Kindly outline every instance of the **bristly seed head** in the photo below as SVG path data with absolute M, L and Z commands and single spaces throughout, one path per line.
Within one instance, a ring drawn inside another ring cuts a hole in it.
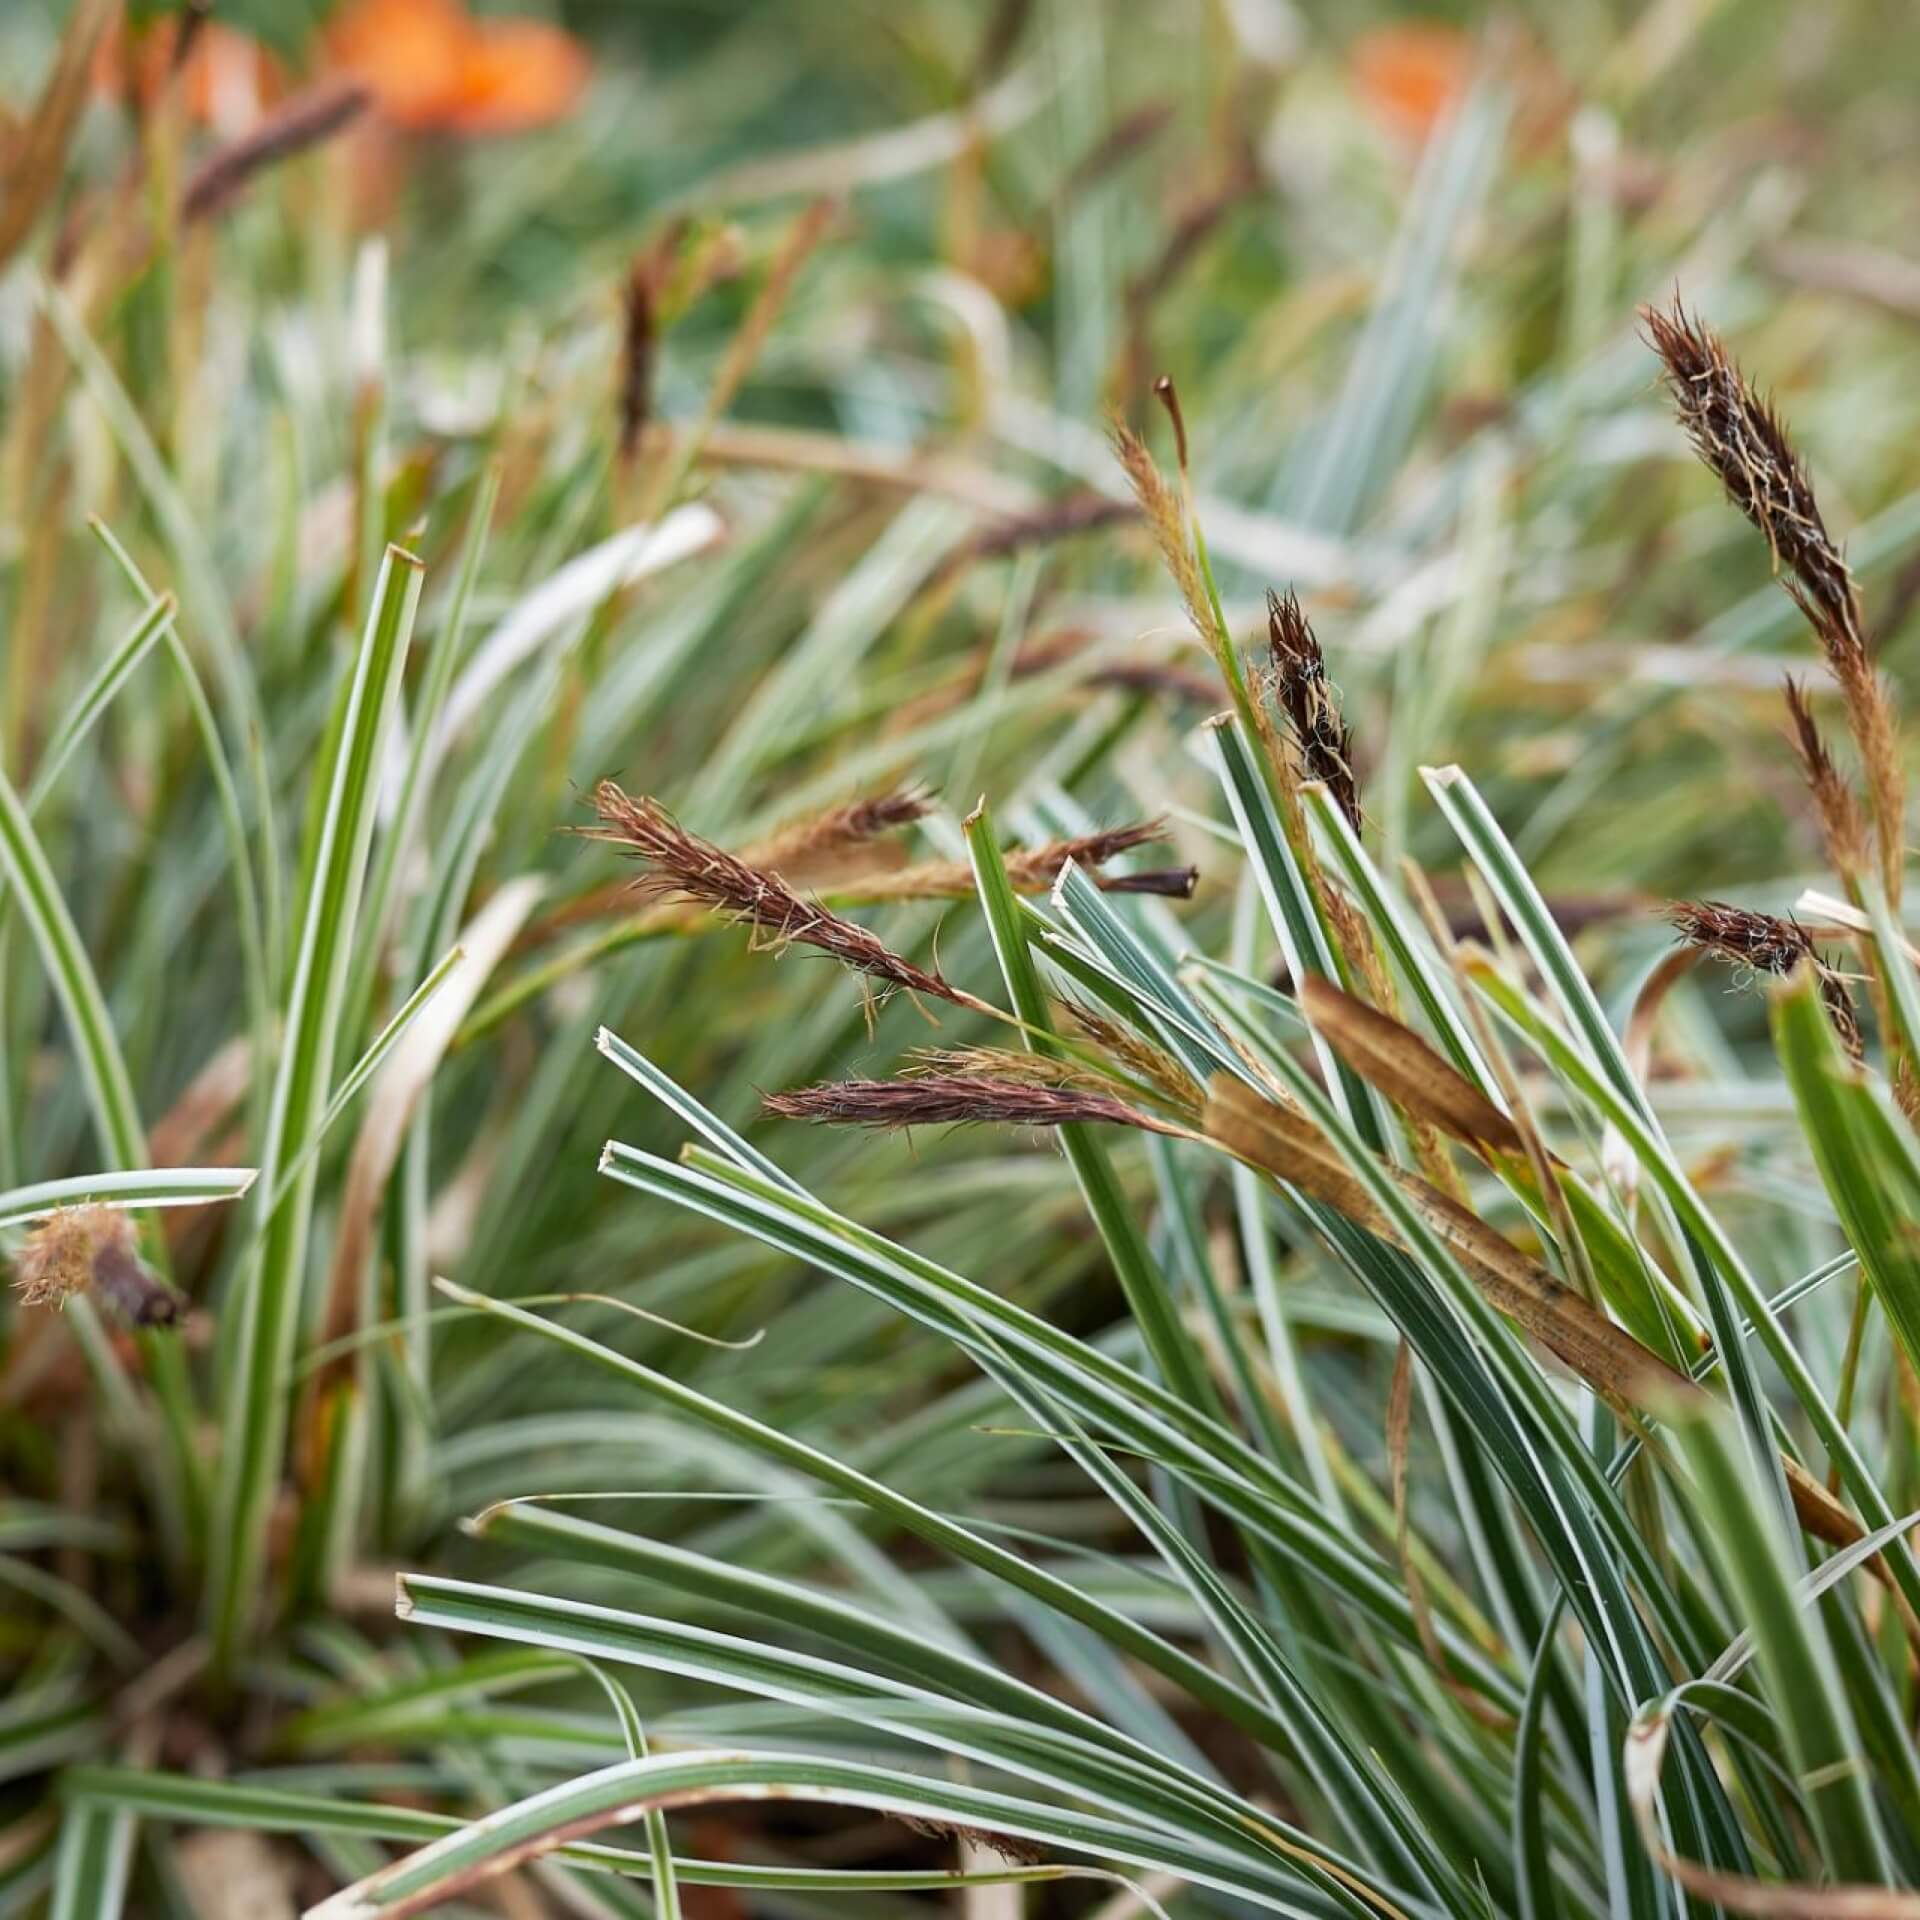
M 1856 1064 L 1864 1058 L 1864 1044 L 1850 992 L 1844 979 L 1820 957 L 1808 932 L 1796 921 L 1718 901 L 1672 902 L 1665 915 L 1686 944 L 1734 968 L 1747 979 L 1759 974 L 1785 977 L 1803 962 L 1814 969 L 1829 1018 L 1844 1047 Z
M 97 1205 L 63 1209 L 39 1223 L 15 1261 L 15 1281 L 23 1304 L 61 1306 L 78 1294 L 90 1291 L 132 1326 L 151 1328 L 176 1326 L 189 1310 L 187 1300 L 147 1270 L 136 1252 L 131 1223 L 123 1212 Z
M 1323 782 L 1356 832 L 1361 828 L 1361 817 L 1352 762 L 1352 735 L 1329 684 L 1321 643 L 1291 590 L 1284 598 L 1268 590 L 1270 678 L 1273 695 L 1287 721 L 1302 779 Z
M 1190 898 L 1199 878 L 1197 867 L 1166 868 L 1111 875 L 1099 871 L 1108 861 L 1165 837 L 1165 822 L 1156 819 L 1005 850 L 1004 858 L 1009 883 L 1018 894 L 1047 893 L 1070 863 L 1080 867 L 1103 891 Z M 966 898 L 974 892 L 973 870 L 966 862 L 938 861 L 914 865 L 858 883 L 863 898 Z
M 1721 482 L 1730 500 L 1766 537 L 1777 571 L 1785 567 L 1787 588 L 1815 631 L 1846 701 L 1849 724 L 1860 752 L 1884 887 L 1891 905 L 1900 901 L 1905 856 L 1905 776 L 1892 704 L 1870 659 L 1858 589 L 1838 544 L 1826 526 L 1804 465 L 1771 406 L 1758 395 L 1714 333 L 1685 311 L 1676 298 L 1671 311 L 1642 309 L 1649 342 L 1660 356 L 1679 417 L 1701 459 Z M 1846 839 L 1829 831 L 1837 862 Z
M 1821 824 L 1828 859 L 1843 876 L 1857 875 L 1866 863 L 1867 833 L 1854 790 L 1835 763 L 1814 718 L 1805 687 L 1789 675 L 1783 683 L 1790 724 L 1790 737 Z
M 1184 511 L 1143 441 L 1117 414 L 1111 421 L 1111 442 L 1167 569 L 1178 590 L 1197 638 L 1212 652 L 1214 626 L 1209 600 L 1186 524 Z
M 778 872 L 760 868 L 682 828 L 655 799 L 631 797 L 609 779 L 594 790 L 601 826 L 584 830 L 588 835 L 611 843 L 650 863 L 651 870 L 636 885 L 655 898 L 690 901 L 729 915 L 768 935 L 780 948 L 795 942 L 813 947 L 880 985 L 989 1012 L 986 1003 L 889 949 L 871 930 L 799 894 Z
M 882 857 L 873 844 L 923 819 L 933 810 L 934 798 L 926 788 L 910 784 L 859 799 L 787 822 L 750 850 L 750 865 L 774 869 L 794 879 L 811 879 L 821 867 L 838 871 L 861 858 L 879 865 Z M 888 850 L 892 858 L 902 857 L 894 850 Z
M 917 1126 L 992 1123 L 1044 1128 L 1077 1123 L 1109 1124 L 1163 1132 L 1171 1128 L 1112 1095 L 1070 1085 L 972 1074 L 926 1073 L 903 1079 L 827 1082 L 764 1097 L 765 1110 L 779 1117 L 896 1130 Z
M 1673 901 L 1666 910 L 1666 916 L 1684 942 L 1723 962 L 1756 973 L 1786 975 L 1802 960 L 1816 958 L 1812 939 L 1797 921 L 1717 901 Z
M 1649 342 L 1661 358 L 1676 411 L 1701 460 L 1720 480 L 1731 502 L 1766 538 L 1776 566 L 1787 568 L 1810 618 L 1829 645 L 1859 652 L 1863 647 L 1859 602 L 1851 573 L 1822 516 L 1806 469 L 1771 404 L 1759 395 L 1713 331 L 1688 313 L 1676 298 L 1670 312 L 1651 307 L 1641 310 Z

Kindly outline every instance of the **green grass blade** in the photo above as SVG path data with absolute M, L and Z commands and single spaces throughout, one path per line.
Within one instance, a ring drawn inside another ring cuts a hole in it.
M 1126 1201 L 1109 1154 L 1091 1128 L 1076 1125 L 1059 1128 L 1061 1144 L 1112 1261 L 1116 1275 L 1155 1364 L 1168 1386 L 1195 1407 L 1217 1414 L 1221 1402 L 1194 1342 L 1181 1322 L 1164 1275 L 1155 1263 Z M 983 807 L 968 818 L 965 831 L 976 884 L 1013 1010 L 1023 1024 L 1023 1039 L 1030 1050 L 1050 1052 L 1051 1019 L 989 813 Z
M 81 1800 L 69 1804 L 61 1822 L 48 1920 L 117 1920 L 123 1910 L 131 1869 L 137 1823 L 130 1811 Z
M 325 1112 L 374 814 L 381 745 L 396 699 L 420 589 L 420 565 L 398 549 L 389 549 L 357 658 L 337 755 L 325 774 L 327 796 L 312 890 L 304 912 L 299 957 L 286 1016 L 285 1044 L 261 1156 L 265 1191 L 276 1192 L 282 1169 L 297 1160 Z M 224 1420 L 215 1569 L 209 1598 L 216 1667 L 228 1671 L 240 1650 L 257 1605 L 271 1502 L 280 1474 L 289 1409 L 286 1397 L 304 1281 L 315 1177 L 310 1160 L 285 1202 L 272 1210 L 234 1304 L 239 1320 L 231 1371 L 222 1383 Z
M 0 1227 L 11 1227 L 39 1219 L 66 1207 L 97 1205 L 127 1210 L 191 1206 L 239 1199 L 249 1191 L 256 1176 L 256 1169 L 178 1167 L 65 1177 L 0 1192 Z

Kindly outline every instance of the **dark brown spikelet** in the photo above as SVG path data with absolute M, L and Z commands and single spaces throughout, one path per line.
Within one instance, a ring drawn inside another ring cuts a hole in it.
M 1649 342 L 1661 358 L 1674 407 L 1699 457 L 1721 482 L 1730 500 L 1766 538 L 1776 566 L 1787 568 L 1817 628 L 1831 628 L 1857 649 L 1861 644 L 1862 625 L 1856 587 L 1839 547 L 1825 525 L 1806 469 L 1771 404 L 1756 392 L 1719 337 L 1675 300 L 1669 312 L 1649 306 L 1641 311 Z
M 187 225 L 216 216 L 236 200 L 261 172 L 326 140 L 350 125 L 371 104 L 371 92 L 361 83 L 333 81 L 314 86 L 282 102 L 248 133 L 213 150 L 193 171 L 182 194 L 180 216 Z
M 1105 891 L 1184 899 L 1192 898 L 1199 876 L 1199 869 L 1193 865 L 1179 868 L 1145 870 L 1129 874 L 1096 876 L 1098 884 Z
M 1361 817 L 1351 756 L 1352 736 L 1329 684 L 1321 643 L 1291 590 L 1284 598 L 1268 590 L 1269 644 L 1272 692 L 1286 719 L 1302 780 L 1323 782 L 1356 832 L 1360 831 Z
M 1053 883 L 1070 863 L 1094 871 L 1125 853 L 1165 838 L 1165 822 L 1157 819 L 1050 841 L 1035 847 L 1008 849 L 1005 860 L 1009 878 L 1018 890 L 1041 890 Z M 1168 893 L 1187 898 L 1198 875 L 1195 869 L 1185 868 L 1138 875 L 1107 876 L 1094 872 L 1098 884 L 1111 891 Z
M 1816 633 L 1843 695 L 1866 777 L 1883 881 L 1891 901 L 1898 904 L 1904 857 L 1905 788 L 1892 706 L 1871 662 L 1858 589 L 1842 552 L 1824 521 L 1807 471 L 1772 406 L 1757 393 L 1715 334 L 1675 300 L 1670 311 L 1642 309 L 1648 340 L 1661 359 L 1678 415 L 1703 463 L 1716 475 L 1734 506 L 1766 537 L 1775 567 Z
M 1786 975 L 1802 960 L 1815 958 L 1813 940 L 1799 922 L 1718 901 L 1674 901 L 1666 910 L 1666 917 L 1685 943 L 1716 959 L 1758 973 Z
M 1802 963 L 1812 966 L 1819 981 L 1822 998 L 1835 1032 L 1856 1064 L 1864 1059 L 1864 1043 L 1851 995 L 1845 980 L 1822 960 L 1808 931 L 1796 921 L 1716 901 L 1672 902 L 1665 915 L 1686 944 L 1750 977 L 1761 974 L 1784 977 Z
M 1828 856 L 1837 871 L 1845 876 L 1858 875 L 1866 861 L 1867 833 L 1853 789 L 1833 760 L 1814 718 L 1804 686 L 1789 676 L 1783 687 L 1790 723 L 1790 736 L 1817 811 Z
M 40 1223 L 23 1247 L 15 1263 L 15 1279 L 24 1305 L 62 1305 L 78 1293 L 91 1292 L 131 1325 L 144 1328 L 175 1327 L 187 1314 L 187 1300 L 149 1271 L 136 1252 L 132 1227 L 124 1213 L 100 1206 L 83 1206 L 60 1210 Z
M 651 409 L 659 337 L 654 262 L 645 256 L 630 270 L 623 296 L 624 321 L 621 356 L 619 451 L 622 461 L 631 461 L 637 452 Z
M 779 1117 L 896 1130 L 925 1125 L 999 1124 L 1044 1128 L 1076 1123 L 1109 1124 L 1163 1132 L 1173 1129 L 1112 1095 L 1073 1086 L 1021 1078 L 960 1074 L 926 1073 L 903 1079 L 826 1082 L 764 1097 L 765 1110 Z
M 648 863 L 650 870 L 636 884 L 639 891 L 656 899 L 693 902 L 744 922 L 782 948 L 793 943 L 811 946 L 886 988 L 899 988 L 977 1010 L 992 1011 L 982 1001 L 889 949 L 872 931 L 799 894 L 779 873 L 758 867 L 682 828 L 656 800 L 631 797 L 610 779 L 595 788 L 595 806 L 602 824 L 587 835 L 612 843 Z

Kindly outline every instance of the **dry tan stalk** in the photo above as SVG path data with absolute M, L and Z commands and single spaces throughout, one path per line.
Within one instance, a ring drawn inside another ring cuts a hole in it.
M 196 166 L 181 196 L 180 218 L 186 225 L 216 216 L 234 202 L 260 173 L 326 140 L 350 125 L 371 104 L 371 92 L 359 82 L 334 80 L 318 84 L 281 102 L 247 133 L 213 150 Z
M 80 0 L 67 24 L 52 69 L 30 116 L 8 144 L 5 199 L 0 202 L 0 266 L 4 266 L 19 248 L 59 188 L 71 139 L 88 96 L 91 65 L 96 45 L 117 10 L 119 0 Z

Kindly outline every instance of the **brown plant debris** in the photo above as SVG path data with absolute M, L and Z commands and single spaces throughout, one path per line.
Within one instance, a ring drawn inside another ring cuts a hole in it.
M 232 204 L 261 172 L 327 140 L 357 119 L 372 102 L 371 90 L 359 82 L 328 81 L 301 92 L 284 101 L 245 134 L 213 150 L 195 168 L 182 193 L 180 219 L 189 224 L 216 216 Z
M 903 1814 L 894 1816 L 910 1830 L 928 1837 L 968 1843 L 995 1853 L 1008 1862 L 1019 1865 L 1041 1865 L 1047 1861 L 1046 1851 L 1033 1840 L 996 1831 Z
M 81 1206 L 59 1210 L 38 1224 L 15 1259 L 15 1283 L 23 1304 L 61 1306 L 77 1295 L 91 1292 L 131 1325 L 146 1328 L 171 1327 L 183 1320 L 189 1306 L 185 1298 L 150 1272 L 137 1255 L 132 1225 L 125 1213 L 102 1206 Z

